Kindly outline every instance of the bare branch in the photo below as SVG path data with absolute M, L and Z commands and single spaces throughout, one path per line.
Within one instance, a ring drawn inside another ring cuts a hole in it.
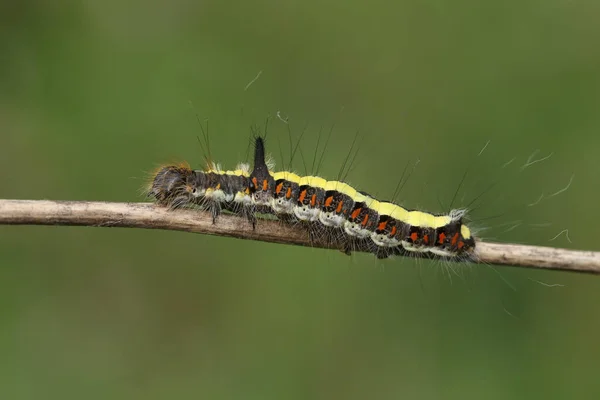
M 195 210 L 184 210 L 170 211 L 165 208 L 147 203 L 120 203 L 98 202 L 29 200 L 0 200 L 0 224 L 17 225 L 67 225 L 113 227 L 125 227 L 172 230 L 200 233 L 271 242 L 326 248 L 338 248 L 330 244 L 310 240 L 308 232 L 274 220 L 259 219 L 255 231 L 246 220 L 237 216 L 222 214 L 213 225 L 211 214 Z M 600 252 L 571 250 L 547 247 L 483 242 L 478 242 L 476 248 L 475 262 L 485 264 L 506 265 L 542 269 L 546 269 L 600 274 Z

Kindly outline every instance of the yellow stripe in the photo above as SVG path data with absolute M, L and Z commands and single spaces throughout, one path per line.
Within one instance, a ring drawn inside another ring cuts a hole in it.
M 327 183 L 328 182 L 324 179 L 320 177 L 314 176 L 308 176 L 304 177 L 301 177 L 298 183 L 300 186 L 304 185 L 308 185 L 308 186 L 317 188 L 324 189 Z
M 435 216 L 435 215 L 419 211 L 409 211 L 407 218 L 402 221 L 413 226 L 417 226 L 425 228 L 434 228 L 436 229 L 447 225 L 451 222 L 451 218 L 448 216 Z
M 392 212 L 394 212 L 395 208 L 399 206 L 392 203 L 386 202 L 379 202 L 378 213 L 381 215 L 387 216 L 391 216 Z
M 356 189 L 355 189 L 349 185 L 343 182 L 337 181 L 328 181 L 325 185 L 325 189 L 326 191 L 333 190 L 348 196 L 350 196 L 353 200 L 357 193 Z
M 389 215 L 393 218 L 402 222 L 406 222 L 410 213 L 405 209 L 399 206 L 397 206 L 391 211 L 393 212 Z
M 471 237 L 471 233 L 469 228 L 465 225 L 461 225 L 461 234 L 464 239 L 470 239 Z
M 381 204 L 383 204 L 379 201 L 368 197 L 365 199 L 367 199 L 366 203 L 368 208 L 378 213 L 381 208 Z M 368 200 L 370 199 L 371 201 Z
M 301 179 L 302 178 L 298 175 L 288 171 L 281 171 L 277 172 L 270 172 L 270 173 L 275 180 L 279 180 L 281 179 L 294 183 L 299 183 Z
M 403 208 L 395 204 L 387 202 L 377 202 L 379 204 L 377 212 L 381 215 L 388 216 L 402 222 L 407 222 L 409 212 Z M 369 208 L 374 209 L 370 205 Z
M 362 202 L 369 203 L 369 201 L 371 201 L 375 200 L 368 196 L 366 196 L 356 191 L 355 195 L 350 197 L 357 203 Z

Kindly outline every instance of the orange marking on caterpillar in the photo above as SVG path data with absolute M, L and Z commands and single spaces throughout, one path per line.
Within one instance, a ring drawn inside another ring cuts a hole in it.
M 314 207 L 316 204 L 316 194 L 313 194 L 311 198 L 310 203 L 311 207 Z
M 413 242 L 417 240 L 418 240 L 418 234 L 417 232 L 413 232 L 410 236 L 410 238 Z
M 362 223 L 361 224 L 364 228 L 367 224 L 369 219 L 369 215 L 367 215 L 369 214 L 365 215 L 365 217 Z
M 424 235 L 423 240 L 425 244 L 429 244 L 429 235 L 425 234 L 427 235 Z
M 383 221 L 385 222 L 380 222 L 378 226 L 377 230 L 381 231 L 385 230 L 387 223 L 387 221 Z
M 356 219 L 359 215 L 362 209 L 363 208 L 357 208 L 357 209 L 353 211 L 351 215 L 351 219 Z
M 328 207 L 332 204 L 333 200 L 333 196 L 328 197 L 325 201 L 324 205 L 326 206 L 324 207 Z
M 443 244 L 447 236 L 444 232 L 441 232 L 438 237 L 438 242 L 439 244 Z
M 393 226 L 391 232 L 390 231 L 390 236 L 395 236 L 395 235 L 397 231 L 397 227 L 395 226 Z
M 301 203 L 303 203 L 305 199 L 307 194 L 307 190 L 305 189 L 306 190 L 302 190 L 300 193 L 298 201 Z
M 279 183 L 276 187 L 275 193 L 278 194 L 280 193 L 283 187 L 283 182 Z
M 256 177 L 253 177 L 252 180 L 252 182 L 255 188 L 258 187 L 258 181 Z
M 263 180 L 262 190 L 265 191 L 269 190 L 268 189 L 268 182 L 265 178 L 265 180 Z
M 289 186 L 286 192 L 286 196 L 285 194 L 286 199 L 290 199 L 292 194 L 292 190 Z
M 458 232 L 454 234 L 452 238 L 451 243 L 452 246 L 455 246 L 459 238 L 459 234 Z
M 343 206 L 343 201 L 340 201 L 338 204 L 337 208 L 336 209 L 336 213 L 338 213 L 338 215 L 341 211 Z
M 458 244 L 458 246 L 457 246 L 459 250 L 463 248 L 465 244 L 463 241 L 459 241 Z

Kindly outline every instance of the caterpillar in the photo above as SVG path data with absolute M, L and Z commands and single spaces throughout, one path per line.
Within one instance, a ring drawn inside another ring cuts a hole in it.
M 360 191 L 341 181 L 329 181 L 318 176 L 301 176 L 289 171 L 273 171 L 266 159 L 264 137 L 256 136 L 254 143 L 254 164 L 251 173 L 248 164 L 240 164 L 233 170 L 222 170 L 218 164 L 209 163 L 206 170 L 193 170 L 185 164 L 161 166 L 154 176 L 148 193 L 159 204 L 172 208 L 196 206 L 211 212 L 215 223 L 220 211 L 225 210 L 245 216 L 254 224 L 256 213 L 270 213 L 289 223 L 297 223 L 327 231 L 335 240 L 344 244 L 343 250 L 348 254 L 356 247 L 365 247 L 379 258 L 385 258 L 395 254 L 426 253 L 445 258 L 470 258 L 475 247 L 475 241 L 470 230 L 462 221 L 466 210 L 454 210 L 446 215 L 437 215 L 415 210 L 408 210 L 392 202 L 378 200 L 366 193 Z

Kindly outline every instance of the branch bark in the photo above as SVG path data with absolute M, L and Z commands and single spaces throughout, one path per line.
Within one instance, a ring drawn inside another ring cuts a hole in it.
M 308 232 L 274 220 L 259 219 L 255 231 L 246 220 L 237 216 L 222 214 L 214 225 L 209 213 L 193 210 L 183 210 L 171 211 L 165 208 L 148 203 L 119 203 L 72 201 L 22 200 L 0 200 L 0 224 L 15 225 L 64 225 L 110 227 L 121 227 L 172 230 L 223 236 L 277 243 L 281 243 L 324 248 L 338 248 L 331 244 L 310 240 Z M 600 274 L 600 252 L 571 250 L 547 247 L 485 242 L 479 241 L 476 246 L 475 263 L 501 265 Z

